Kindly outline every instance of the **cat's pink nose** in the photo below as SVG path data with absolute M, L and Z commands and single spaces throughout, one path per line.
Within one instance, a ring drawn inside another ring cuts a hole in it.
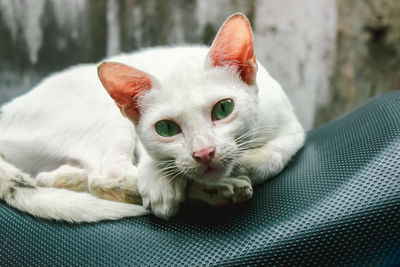
M 205 164 L 209 164 L 212 160 L 215 155 L 215 147 L 213 146 L 211 146 L 204 149 L 197 151 L 196 150 L 193 154 L 193 158 L 198 162 L 204 163 Z

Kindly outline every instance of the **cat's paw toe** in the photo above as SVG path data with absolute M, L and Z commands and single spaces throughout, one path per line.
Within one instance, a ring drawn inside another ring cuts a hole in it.
M 144 208 L 145 208 L 151 211 L 155 216 L 166 220 L 173 216 L 177 214 L 179 210 L 179 202 L 175 201 L 173 195 L 169 194 L 165 192 L 159 192 L 158 194 L 154 194 L 154 192 L 148 194 L 144 193 L 142 194 L 143 204 Z
M 248 200 L 252 197 L 253 193 L 253 189 L 251 185 L 250 179 L 246 176 L 240 176 L 236 178 L 238 181 L 235 182 L 234 189 L 234 193 L 232 199 L 233 202 L 236 203 L 244 202 Z
M 228 182 L 232 185 L 233 189 L 233 193 L 231 198 L 233 203 L 237 203 L 244 202 L 248 200 L 252 197 L 253 193 L 253 190 L 250 179 L 246 176 L 242 175 L 234 178 L 230 178 L 227 182 Z
M 235 189 L 233 185 L 228 183 L 225 183 L 216 188 L 216 189 L 218 193 L 219 197 L 226 198 L 231 198 L 234 194 L 235 193 L 234 191 Z
M 141 197 L 142 195 L 142 206 L 146 209 L 150 211 L 151 209 L 150 202 L 151 204 L 149 197 L 146 196 L 142 194 Z
M 156 205 L 152 205 L 152 211 L 155 216 L 162 219 L 167 220 L 177 214 L 179 210 L 179 205 L 180 204 L 163 202 L 164 203 L 157 203 Z

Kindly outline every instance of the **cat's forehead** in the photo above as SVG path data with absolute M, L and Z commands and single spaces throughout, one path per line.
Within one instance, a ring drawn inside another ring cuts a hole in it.
M 182 105 L 186 103 L 195 106 L 201 106 L 221 97 L 231 97 L 238 93 L 239 82 L 233 74 L 225 70 L 204 71 L 204 70 L 197 71 L 193 69 L 186 69 L 179 73 L 175 73 L 161 82 L 161 88 L 154 92 L 154 97 L 157 102 L 169 104 L 178 102 Z
M 228 68 L 219 68 L 207 69 L 202 66 L 194 66 L 186 65 L 174 71 L 161 82 L 161 91 L 167 95 L 172 95 L 175 97 L 179 95 L 191 96 L 200 94 L 206 97 L 210 95 L 218 94 L 221 90 L 225 93 L 230 91 L 234 91 L 241 83 L 236 72 Z

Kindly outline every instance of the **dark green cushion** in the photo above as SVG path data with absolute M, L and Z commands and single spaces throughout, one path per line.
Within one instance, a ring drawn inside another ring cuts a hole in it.
M 105 266 L 128 265 L 198 265 L 277 264 L 372 265 L 387 266 L 400 264 L 400 91 L 380 95 L 355 111 L 309 132 L 305 146 L 281 174 L 255 190 L 254 198 L 246 204 L 224 208 L 213 209 L 184 207 L 178 216 L 167 222 L 148 216 L 94 224 L 74 225 L 46 221 L 34 218 L 7 206 L 4 202 L 0 202 L 0 266 L 21 265 L 80 265 Z

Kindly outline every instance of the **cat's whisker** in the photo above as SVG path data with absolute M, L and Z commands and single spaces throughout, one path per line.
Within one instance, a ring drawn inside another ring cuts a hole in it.
M 240 136 L 238 137 L 245 136 L 250 134 L 259 133 L 266 133 L 273 132 L 275 129 L 275 127 L 274 127 L 260 126 L 262 127 L 257 127 L 248 131 L 244 133 Z
M 261 138 L 260 137 L 254 136 L 255 137 L 250 137 L 252 138 L 248 137 L 243 139 L 237 140 L 235 141 L 238 142 L 245 141 L 249 141 L 257 139 Z M 264 135 L 263 137 L 265 138 Z
M 234 168 L 240 168 L 238 169 L 242 168 L 246 168 L 244 169 L 248 168 L 242 164 L 238 162 L 236 162 L 234 166 Z
M 264 142 L 265 144 L 266 140 L 265 142 L 265 137 L 261 138 L 262 137 L 249 137 L 245 138 L 238 140 L 233 141 L 238 145 L 245 144 L 243 143 L 254 142 L 252 143 L 259 142 Z
M 259 137 L 257 138 L 256 138 L 242 142 L 243 143 L 238 143 L 238 145 L 243 145 L 249 143 L 265 143 L 265 141 L 263 142 L 264 139 Z
M 169 178 L 168 181 L 168 183 L 172 182 L 174 178 L 180 175 L 184 175 L 189 171 L 185 168 L 183 171 L 177 168 L 175 164 L 170 164 L 170 165 L 166 167 L 161 170 L 162 174 L 167 178 Z
M 265 142 L 261 139 L 263 138 L 256 138 L 252 140 L 251 140 L 241 143 L 238 144 L 236 148 L 239 151 L 245 151 L 251 149 L 253 149 L 265 144 Z
M 267 130 L 270 128 L 265 126 L 259 126 L 261 127 L 257 127 L 249 130 L 242 134 L 243 135 L 251 134 L 252 133 L 262 130 Z
M 181 175 L 185 174 L 183 172 L 179 170 L 178 173 L 177 173 L 168 180 L 168 183 L 171 183 L 178 175 L 183 174 Z
M 251 136 L 244 138 L 236 140 L 234 140 L 235 143 L 240 144 L 246 142 L 257 140 L 257 139 L 260 140 L 260 137 L 254 137 L 256 136 L 252 137 L 254 136 L 250 137 Z M 265 140 L 265 136 L 263 136 L 263 140 Z
M 174 165 L 170 165 L 172 166 L 163 167 L 162 170 L 164 171 L 176 169 L 176 166 Z
M 163 171 L 169 170 L 172 169 L 176 169 L 176 167 L 175 160 L 172 160 L 166 163 L 161 163 L 161 162 L 156 165 Z
M 174 170 L 176 169 L 168 171 L 167 172 L 163 172 L 164 175 L 167 176 L 173 175 L 180 172 L 178 171 L 180 170 Z
M 246 132 L 236 138 L 235 137 L 235 141 L 238 141 L 245 138 L 250 137 L 250 136 L 255 134 L 258 133 L 273 132 L 271 131 L 275 130 L 270 127 L 264 126 L 260 126 L 262 127 L 257 127 Z
M 174 162 L 175 164 L 175 159 L 170 159 L 172 160 L 167 160 L 158 162 L 157 165 L 158 167 L 162 168 L 170 166 L 174 166 L 175 165 Z

